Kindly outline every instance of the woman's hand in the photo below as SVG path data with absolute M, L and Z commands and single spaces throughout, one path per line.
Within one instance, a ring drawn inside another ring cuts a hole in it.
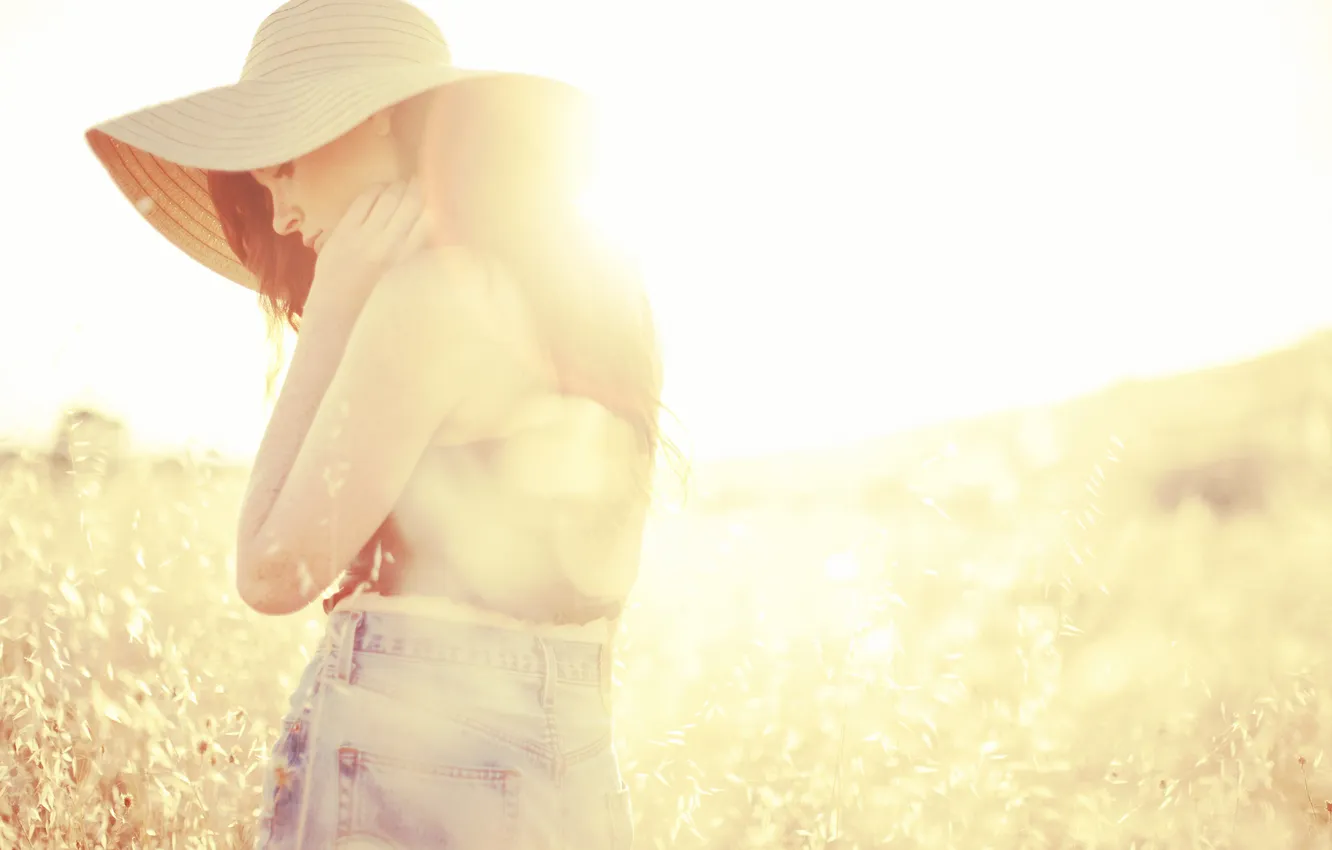
M 424 208 L 420 183 L 415 180 L 370 188 L 355 199 L 336 226 L 325 237 L 316 260 L 310 298 L 335 302 L 339 307 L 358 313 L 370 292 L 389 268 L 426 247 L 430 232 L 428 212 Z

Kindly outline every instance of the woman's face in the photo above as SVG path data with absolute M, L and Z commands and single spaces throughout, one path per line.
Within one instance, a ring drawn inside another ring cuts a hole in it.
M 273 229 L 279 235 L 300 233 L 306 245 L 317 251 L 355 198 L 373 185 L 391 182 L 399 178 L 399 165 L 388 112 L 383 110 L 348 133 L 312 152 L 282 165 L 251 171 L 256 180 L 269 191 L 273 202 Z

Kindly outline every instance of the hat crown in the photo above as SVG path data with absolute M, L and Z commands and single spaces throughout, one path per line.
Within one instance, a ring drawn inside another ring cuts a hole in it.
M 452 61 L 447 44 L 436 23 L 417 7 L 403 0 L 290 0 L 267 17 L 256 31 L 241 74 L 241 80 L 287 80 L 332 72 L 426 64 L 447 66 Z

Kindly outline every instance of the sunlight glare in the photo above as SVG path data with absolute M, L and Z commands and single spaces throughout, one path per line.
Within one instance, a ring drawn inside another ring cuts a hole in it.
M 862 657 L 878 659 L 892 654 L 898 641 L 895 627 L 890 623 L 885 626 L 873 629 L 863 636 L 860 643 L 859 653 Z
M 603 118 L 597 130 L 595 144 L 597 156 L 593 172 L 579 199 L 580 212 L 616 249 L 640 259 L 645 246 L 645 237 L 653 223 L 647 221 L 642 200 L 648 195 L 643 190 L 643 175 L 634 167 L 637 157 L 629 155 L 634 148 L 623 135 L 615 132 L 613 124 Z
M 824 570 L 826 575 L 834 581 L 851 581 L 860 576 L 860 566 L 857 556 L 850 552 L 834 554 L 825 561 Z

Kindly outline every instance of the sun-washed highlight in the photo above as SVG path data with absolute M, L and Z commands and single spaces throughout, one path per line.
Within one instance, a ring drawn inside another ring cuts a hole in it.
M 618 252 L 578 208 L 593 153 L 593 119 L 585 97 L 573 87 L 534 77 L 496 77 L 456 83 L 413 98 L 392 108 L 392 125 L 404 176 L 416 174 L 421 180 L 439 228 L 438 243 L 463 245 L 502 265 L 516 279 L 530 305 L 564 391 L 594 399 L 635 425 L 650 456 L 663 445 L 660 427 L 662 368 L 655 324 L 640 271 L 631 259 Z M 299 331 L 301 314 L 313 280 L 315 254 L 296 234 L 275 234 L 271 196 L 249 172 L 208 172 L 208 188 L 231 250 L 255 279 L 277 344 L 286 327 Z

